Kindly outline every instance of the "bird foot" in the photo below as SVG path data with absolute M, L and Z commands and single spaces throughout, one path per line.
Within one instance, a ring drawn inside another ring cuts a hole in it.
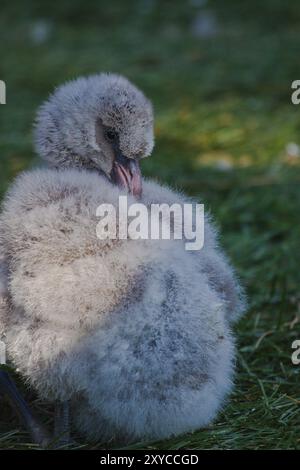
M 33 414 L 30 409 L 22 395 L 21 395 L 14 382 L 11 378 L 9 374 L 4 370 L 0 370 L 0 392 L 7 396 L 13 408 L 16 412 L 30 434 L 33 441 L 42 447 L 47 447 L 51 441 L 49 436 L 47 432 L 42 425 Z
M 55 405 L 55 426 L 54 435 L 53 439 L 33 414 L 25 400 L 17 388 L 14 382 L 6 371 L 0 369 L 0 393 L 1 393 L 7 396 L 13 408 L 30 434 L 33 442 L 44 448 L 63 449 L 78 445 L 78 444 L 70 438 L 70 428 L 69 405 L 68 401 L 62 402 L 57 402 Z
M 61 448 L 67 448 L 76 445 L 75 441 L 73 441 L 70 435 L 70 406 L 68 401 L 63 401 L 59 402 L 56 402 L 55 407 L 55 411 L 54 434 L 54 439 L 53 444 L 56 449 Z

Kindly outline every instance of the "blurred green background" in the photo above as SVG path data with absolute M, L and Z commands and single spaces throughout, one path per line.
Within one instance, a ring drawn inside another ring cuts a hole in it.
M 36 162 L 32 141 L 32 125 L 37 107 L 58 84 L 75 77 L 101 71 L 111 71 L 124 74 L 142 88 L 154 104 L 156 119 L 156 147 L 152 157 L 143 163 L 143 172 L 194 196 L 211 210 L 222 231 L 221 242 L 231 257 L 248 291 L 249 313 L 237 328 L 239 349 L 235 390 L 216 422 L 204 430 L 164 442 L 151 444 L 151 448 L 300 448 L 300 399 L 299 386 L 300 368 L 291 363 L 292 341 L 300 337 L 299 253 L 300 249 L 299 207 L 300 193 L 300 108 L 291 103 L 291 82 L 300 78 L 299 60 L 300 42 L 300 3 L 292 0 L 210 0 L 109 0 L 14 1 L 2 0 L 0 16 L 0 77 L 7 85 L 7 105 L 0 105 L 0 196 L 16 175 Z M 0 448 L 29 448 L 29 437 L 19 426 L 10 409 L 0 409 Z M 39 414 L 51 425 L 52 414 L 17 378 L 20 386 Z M 132 448 L 147 447 L 146 443 L 137 443 Z

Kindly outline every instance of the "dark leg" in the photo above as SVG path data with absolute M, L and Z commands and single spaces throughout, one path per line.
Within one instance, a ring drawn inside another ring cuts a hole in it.
M 57 402 L 55 405 L 55 421 L 54 438 L 57 446 L 63 446 L 68 445 L 72 443 L 70 436 L 70 406 L 68 400 L 63 402 Z
M 33 415 L 26 402 L 22 396 L 19 392 L 15 384 L 6 371 L 0 370 L 0 392 L 7 395 L 12 405 L 17 412 L 21 420 L 24 424 L 31 436 L 34 442 L 44 447 L 48 445 L 49 441 L 49 437 L 41 424 L 37 420 Z

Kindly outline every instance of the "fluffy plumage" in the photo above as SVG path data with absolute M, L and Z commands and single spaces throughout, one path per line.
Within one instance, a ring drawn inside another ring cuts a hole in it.
M 96 167 L 101 163 L 103 170 L 110 171 L 111 167 L 107 155 L 108 149 L 104 142 L 100 146 L 97 137 L 99 120 L 107 127 L 113 127 L 120 135 L 120 149 L 126 157 L 140 158 L 150 155 L 154 146 L 153 129 L 153 113 L 151 103 L 143 94 L 124 77 L 112 74 L 101 74 L 88 77 L 79 78 L 59 87 L 40 108 L 37 117 L 35 134 L 36 150 L 43 159 L 57 166 Z
M 1 273 L 0 331 L 4 332 L 9 358 L 33 387 L 47 400 L 71 400 L 77 429 L 92 439 L 156 439 L 196 429 L 207 424 L 212 420 L 231 388 L 234 363 L 234 341 L 230 326 L 244 309 L 243 297 L 239 285 L 227 260 L 218 246 L 215 228 L 206 216 L 204 248 L 198 252 L 185 252 L 183 240 L 99 240 L 96 235 L 96 207 L 106 202 L 116 205 L 122 191 L 97 171 L 66 164 L 67 168 L 34 170 L 19 175 L 5 199 L 0 221 Z M 73 86 L 62 87 L 39 114 L 38 149 L 42 155 L 58 164 L 67 161 L 67 148 L 85 158 L 91 147 L 82 143 L 83 133 L 76 141 L 69 136 L 68 146 L 59 131 L 61 119 L 66 120 L 63 110 L 69 109 L 69 124 L 93 128 L 93 118 L 84 106 L 83 91 L 89 82 L 107 98 L 108 83 L 103 89 L 103 77 L 80 80 Z M 188 202 L 185 197 L 152 181 L 144 181 L 141 201 L 148 206 L 152 203 Z M 124 79 L 113 77 L 114 94 L 122 95 L 124 85 L 135 106 L 137 101 L 142 108 L 137 113 L 150 119 L 149 102 Z M 141 140 L 123 142 L 123 150 L 135 147 L 134 153 L 145 138 L 147 153 L 152 146 L 151 132 L 148 127 Z M 62 107 L 56 129 L 51 121 Z M 135 122 L 138 134 L 147 121 Z M 112 99 L 104 98 L 108 106 Z

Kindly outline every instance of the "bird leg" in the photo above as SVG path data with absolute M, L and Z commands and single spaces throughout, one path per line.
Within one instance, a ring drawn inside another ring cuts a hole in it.
M 70 406 L 68 401 L 64 401 L 62 402 L 56 402 L 55 407 L 55 414 L 54 433 L 54 437 L 57 446 L 61 446 L 68 445 L 72 442 L 70 436 Z
M 26 402 L 18 390 L 14 382 L 6 371 L 0 369 L 0 392 L 7 395 L 13 407 L 17 413 L 30 434 L 34 442 L 44 447 L 46 447 L 50 441 L 47 433 L 42 426 L 34 416 L 31 411 Z

